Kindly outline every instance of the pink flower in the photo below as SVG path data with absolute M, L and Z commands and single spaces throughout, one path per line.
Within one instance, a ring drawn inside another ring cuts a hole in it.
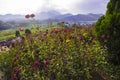
M 58 34 L 56 33 L 61 32 L 61 30 L 55 29 L 56 30 L 52 30 L 51 33 L 53 33 Z
M 23 80 L 22 76 L 20 79 L 21 80 Z
M 66 33 L 70 31 L 67 29 L 62 30 Z
M 83 54 L 83 56 L 86 56 L 87 54 L 88 53 L 84 51 Z
M 20 57 L 18 55 L 14 57 L 13 60 L 15 63 L 16 61 L 16 60 Z
M 67 50 L 67 49 L 65 49 L 64 51 L 66 54 Z
M 107 36 L 107 38 L 110 38 L 110 36 Z
M 41 27 L 37 26 L 36 29 L 39 30 L 40 28 Z
M 67 60 L 64 58 L 62 58 L 62 61 L 65 63 L 67 63 Z
M 103 34 L 102 36 L 101 34 L 101 39 L 105 39 L 106 36 Z
M 19 47 L 19 50 L 23 50 L 22 46 L 20 49 Z
M 54 33 L 58 34 L 56 33 L 60 32 L 58 30 L 54 30 Z
M 30 16 L 31 18 L 35 17 L 35 14 L 31 14 Z
M 28 14 L 24 16 L 26 17 L 24 18 L 30 18 L 30 15 Z
M 95 42 L 96 38 L 96 37 L 94 37 L 93 39 Z
M 46 33 L 43 33 L 42 37 L 43 35 L 43 37 L 47 35 Z
M 74 39 L 75 37 L 74 36 L 70 36 L 69 39 Z
M 19 27 L 18 29 L 19 31 L 23 31 L 24 29 L 24 27 Z
M 34 71 L 39 71 L 39 68 L 38 67 L 34 67 Z

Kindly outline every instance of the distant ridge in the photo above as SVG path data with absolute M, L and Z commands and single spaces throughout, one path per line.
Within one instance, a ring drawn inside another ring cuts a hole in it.
M 52 11 L 44 12 L 43 12 L 35 14 L 36 15 L 35 20 L 39 20 L 43 21 L 54 20 L 52 21 L 57 20 L 62 20 L 70 22 L 74 22 L 85 21 L 94 21 L 98 20 L 99 17 L 103 15 L 104 14 L 95 14 L 91 13 L 87 14 L 80 14 L 74 15 L 69 13 L 65 14 L 62 14 L 54 10 L 50 10 Z M 7 14 L 5 15 L 0 15 L 0 20 L 3 21 L 19 21 L 26 20 L 24 16 L 25 15 L 19 15 Z

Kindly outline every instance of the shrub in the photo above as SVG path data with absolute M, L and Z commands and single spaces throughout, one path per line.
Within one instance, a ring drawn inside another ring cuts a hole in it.
M 20 36 L 20 32 L 17 30 L 16 29 L 15 35 L 16 37 Z
M 120 65 L 120 44 L 119 46 L 120 42 L 120 33 L 119 35 L 120 27 L 120 5 L 117 4 L 120 4 L 120 1 L 118 0 L 110 0 L 110 2 L 108 3 L 106 15 L 103 16 L 97 21 L 95 29 L 96 30 L 96 34 L 99 39 L 99 41 L 103 44 L 101 45 L 106 45 L 108 49 L 109 55 L 109 60 L 112 64 L 116 65 Z M 103 34 L 105 39 L 103 40 L 106 40 L 106 42 L 105 41 L 104 43 L 102 38 L 101 40 L 101 36 L 103 36 Z M 107 41 L 107 44 L 106 43 Z
M 31 31 L 28 29 L 26 29 L 25 32 L 25 34 L 31 34 Z

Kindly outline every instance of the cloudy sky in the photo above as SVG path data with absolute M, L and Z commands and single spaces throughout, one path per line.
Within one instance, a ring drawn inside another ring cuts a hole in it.
M 76 14 L 81 13 L 79 14 L 95 13 L 105 13 L 107 2 L 108 4 L 109 0 L 0 0 L 0 14 L 23 14 L 36 13 L 43 12 L 51 10 L 56 10 L 64 14 L 65 13 L 69 13 Z

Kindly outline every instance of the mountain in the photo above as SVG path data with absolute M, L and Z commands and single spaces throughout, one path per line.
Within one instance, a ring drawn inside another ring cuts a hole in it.
M 74 15 L 69 13 L 65 14 L 62 14 L 54 10 L 49 10 L 51 11 L 43 12 L 35 14 L 35 18 L 33 19 L 38 20 L 39 20 L 43 22 L 47 21 L 48 23 L 50 19 L 50 22 L 54 21 L 53 22 L 56 20 L 56 21 L 60 21 L 63 20 L 61 21 L 74 22 L 89 21 L 97 21 L 99 17 L 103 15 L 104 14 L 91 14 L 93 13 L 85 14 L 80 14 Z M 25 20 L 25 15 L 19 15 L 8 14 L 4 15 L 0 15 L 0 20 L 3 21 L 20 21 L 27 20 L 26 18 Z
M 66 14 L 64 14 L 53 17 L 53 19 L 62 19 L 67 17 L 74 16 L 72 14 L 68 13 Z
M 100 16 L 102 16 L 102 14 L 94 14 L 90 13 L 92 14 L 86 14 L 88 15 L 83 14 L 73 15 L 66 17 L 65 17 L 61 19 L 69 22 L 74 22 L 87 21 L 97 21 Z
M 7 14 L 5 15 L 0 15 L 0 20 L 3 21 L 20 21 L 25 20 L 23 15 L 15 15 L 11 14 Z

